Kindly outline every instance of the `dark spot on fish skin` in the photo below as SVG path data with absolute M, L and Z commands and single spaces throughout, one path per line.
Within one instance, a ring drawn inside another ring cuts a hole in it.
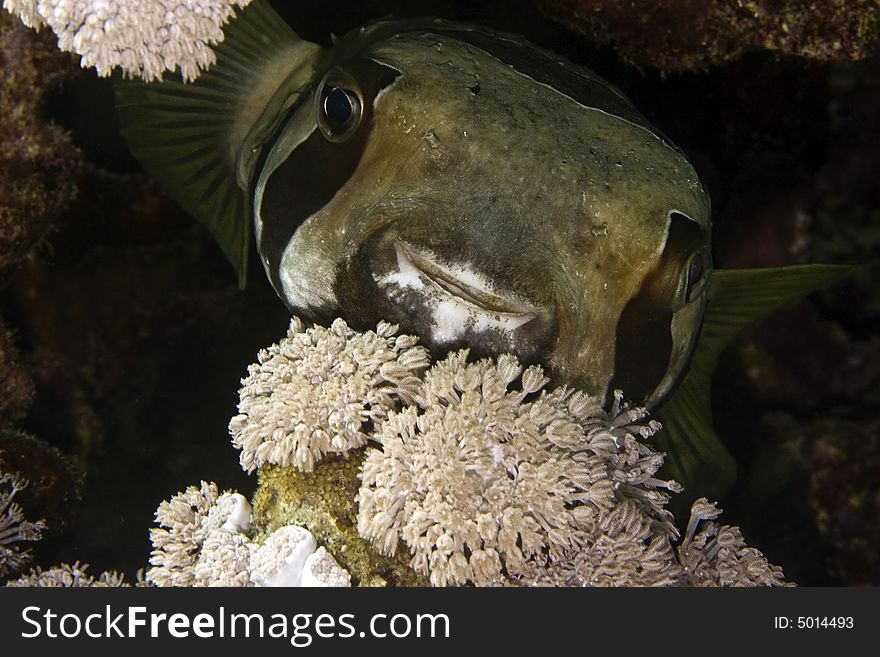
M 449 170 L 456 161 L 454 154 L 447 148 L 439 146 L 427 148 L 427 153 L 428 157 L 424 160 L 423 170 L 426 176 L 437 176 Z
M 481 87 L 479 83 L 475 83 L 475 84 L 471 86 L 468 88 L 471 93 L 475 96 L 479 96 L 481 89 Z
M 611 399 L 614 389 L 622 389 L 629 398 L 643 404 L 663 381 L 669 367 L 673 346 L 671 327 L 673 315 L 672 304 L 682 265 L 698 247 L 707 241 L 701 228 L 693 221 L 677 213 L 673 213 L 664 250 L 655 268 L 647 274 L 638 293 L 627 303 L 619 319 L 616 331 L 614 373 L 606 391 L 606 399 Z
M 571 231 L 570 242 L 574 251 L 579 254 L 584 258 L 593 259 L 593 255 L 601 251 L 606 245 L 593 232 L 595 219 L 590 215 L 590 211 L 584 209 L 578 204 L 573 211 L 573 219 L 571 223 Z M 587 216 L 587 220 L 582 219 L 585 213 Z
M 295 232 L 303 222 L 326 205 L 353 175 L 361 159 L 372 123 L 372 107 L 374 99 L 382 89 L 392 84 L 399 75 L 397 71 L 371 60 L 359 60 L 346 65 L 346 69 L 359 81 L 364 98 L 364 116 L 362 124 L 353 138 L 345 143 L 330 143 L 317 129 L 289 155 L 287 159 L 271 174 L 266 183 L 260 209 L 262 224 L 260 251 L 270 262 L 269 272 L 276 289 L 282 289 L 278 271 L 283 253 Z

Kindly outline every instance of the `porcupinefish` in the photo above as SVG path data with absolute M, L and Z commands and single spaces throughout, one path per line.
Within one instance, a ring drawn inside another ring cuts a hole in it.
M 255 0 L 227 25 L 215 65 L 192 84 L 119 82 L 115 88 L 123 133 L 143 166 L 191 213 L 211 230 L 244 281 L 252 235 L 270 283 L 294 314 L 320 323 L 339 316 L 364 329 L 384 318 L 417 335 L 435 352 L 468 347 L 474 356 L 508 352 L 546 366 L 555 380 L 608 400 L 618 388 L 635 401 L 657 409 L 666 427 L 659 444 L 669 453 L 668 472 L 688 486 L 698 478 L 722 488 L 732 477 L 734 463 L 712 430 L 707 394 L 717 355 L 739 328 L 840 274 L 841 270 L 820 265 L 771 270 L 713 271 L 710 255 L 710 200 L 696 172 L 683 153 L 645 119 L 621 92 L 592 72 L 511 35 L 437 19 L 382 21 L 351 32 L 326 48 L 299 38 L 264 0 Z

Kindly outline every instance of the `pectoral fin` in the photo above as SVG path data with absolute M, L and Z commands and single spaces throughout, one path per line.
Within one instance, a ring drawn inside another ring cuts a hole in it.
M 185 83 L 178 73 L 153 84 L 117 78 L 114 84 L 117 110 L 122 132 L 133 154 L 169 195 L 209 229 L 236 270 L 242 287 L 245 281 L 252 223 L 247 187 L 249 171 L 258 154 L 261 142 L 288 108 L 309 94 L 320 46 L 300 39 L 264 0 L 255 0 L 224 27 L 224 40 L 214 48 L 218 60 L 193 83 Z
M 656 413 L 664 428 L 655 438 L 657 448 L 667 453 L 663 474 L 683 484 L 688 497 L 706 496 L 719 498 L 733 485 L 736 475 L 736 465 L 731 455 L 715 433 L 711 416 L 710 393 L 711 380 L 720 354 L 740 331 L 768 316 L 783 306 L 836 282 L 853 271 L 854 267 L 829 265 L 801 265 L 770 269 L 720 270 L 713 271 L 709 292 L 709 300 L 704 317 L 701 333 L 688 370 L 674 393 Z

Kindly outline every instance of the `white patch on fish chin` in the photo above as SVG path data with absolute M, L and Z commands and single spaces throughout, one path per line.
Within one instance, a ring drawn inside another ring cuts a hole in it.
M 305 243 L 303 236 L 307 232 L 299 228 L 288 243 L 283 252 L 278 273 L 284 296 L 288 304 L 296 308 L 315 310 L 338 305 L 333 289 L 336 278 L 334 263 L 318 249 Z
M 433 253 L 407 245 L 396 243 L 395 247 L 398 269 L 381 276 L 373 276 L 376 283 L 387 292 L 389 287 L 416 292 L 423 300 L 431 315 L 430 337 L 434 343 L 442 345 L 460 340 L 469 332 L 476 333 L 499 332 L 508 339 L 510 348 L 515 346 L 513 332 L 537 316 L 537 310 L 529 303 L 508 293 L 499 293 L 489 279 L 475 269 L 468 263 L 455 264 L 443 263 Z M 486 308 L 460 296 L 440 285 L 428 272 L 416 265 L 415 260 L 420 261 L 435 271 L 441 272 L 448 285 L 478 294 L 486 294 L 503 303 L 509 312 Z M 393 290 L 388 295 L 393 298 Z

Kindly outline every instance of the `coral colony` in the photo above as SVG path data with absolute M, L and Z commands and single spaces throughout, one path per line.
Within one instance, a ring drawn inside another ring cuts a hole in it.
M 316 328 L 305 332 L 300 320 L 293 320 L 286 339 L 258 354 L 259 363 L 250 368 L 249 375 L 242 383 L 239 407 L 241 414 L 232 419 L 230 426 L 234 445 L 241 450 L 240 464 L 249 473 L 267 463 L 290 466 L 309 473 L 325 454 L 341 454 L 366 444 L 364 426 L 384 419 L 400 399 L 411 400 L 421 382 L 416 374 L 429 365 L 428 352 L 411 336 L 393 337 L 396 327 L 383 322 L 376 331 L 356 335 L 339 319 L 328 329 Z
M 360 459 L 357 504 L 357 530 L 379 555 L 408 551 L 410 566 L 434 585 L 744 586 L 785 585 L 781 570 L 745 543 L 738 529 L 713 522 L 721 512 L 702 497 L 694 505 L 686 534 L 680 540 L 666 505 L 678 485 L 655 477 L 663 457 L 645 443 L 660 427 L 640 408 L 629 408 L 619 392 L 607 413 L 586 395 L 563 387 L 551 391 L 540 367 L 523 368 L 512 355 L 469 363 L 464 349 L 433 364 L 413 336 L 396 335 L 396 327 L 382 322 L 375 331 L 357 332 L 338 319 L 329 327 L 308 327 L 294 318 L 284 339 L 261 352 L 242 383 L 238 414 L 230 421 L 230 431 L 245 471 L 282 467 L 320 475 L 322 461 Z M 162 503 L 155 513 L 158 526 L 149 531 L 153 549 L 143 583 L 158 586 L 350 586 L 344 554 L 332 555 L 307 528 L 291 523 L 266 532 L 255 530 L 250 503 L 241 495 L 203 481 Z M 122 578 L 112 571 L 93 578 L 78 564 L 29 573 L 11 585 L 96 586 L 122 585 Z M 21 511 L 4 496 L 5 525 L 22 527 Z M 20 569 L 20 560 L 4 543 L 2 566 L 9 572 Z
M 251 507 L 241 494 L 227 492 L 219 494 L 216 484 L 202 482 L 200 488 L 192 487 L 161 504 L 155 515 L 161 528 L 153 528 L 150 533 L 154 548 L 150 561 L 153 567 L 147 571 L 147 581 L 158 586 L 350 586 L 349 576 L 323 548 L 317 548 L 314 536 L 302 527 L 289 526 L 278 529 L 261 545 L 249 540 Z
M 125 75 L 150 81 L 162 78 L 163 73 L 179 67 L 184 80 L 191 81 L 217 60 L 210 46 L 224 40 L 222 25 L 232 17 L 236 7 L 244 8 L 251 0 L 137 0 L 125 2 L 110 2 L 99 0 L 4 0 L 3 7 L 20 18 L 26 26 L 37 28 L 47 25 L 57 35 L 59 49 L 80 54 L 82 67 L 95 67 L 99 75 L 106 76 L 117 66 Z
M 27 575 L 6 584 L 10 587 L 61 587 L 65 588 L 78 587 L 93 587 L 97 588 L 112 587 L 126 587 L 131 585 L 124 581 L 124 576 L 114 571 L 106 571 L 96 577 L 88 573 L 88 565 L 77 562 L 71 565 L 64 564 L 45 570 L 37 568 Z
M 45 527 L 43 521 L 31 522 L 26 520 L 21 508 L 14 500 L 15 495 L 27 486 L 28 482 L 21 477 L 16 475 L 5 473 L 0 470 L 0 579 L 12 573 L 20 570 L 29 560 L 29 552 L 21 547 L 21 543 L 39 540 L 42 531 Z
M 584 394 L 563 388 L 548 391 L 541 367 L 524 368 L 510 355 L 468 363 L 466 351 L 455 352 L 423 371 L 427 358 L 412 336 L 395 336 L 395 327 L 380 323 L 375 332 L 357 333 L 339 319 L 329 328 L 308 328 L 294 318 L 285 339 L 261 353 L 242 385 L 238 415 L 230 423 L 233 443 L 242 449 L 242 465 L 246 470 L 273 464 L 312 470 L 329 451 L 327 445 L 358 447 L 364 441 L 351 439 L 352 423 L 339 418 L 361 418 L 358 427 L 373 426 L 360 474 L 358 530 L 382 554 L 408 548 L 412 567 L 436 585 L 549 585 L 647 585 L 782 584 L 782 572 L 745 545 L 737 529 L 710 524 L 697 533 L 700 523 L 720 513 L 703 499 L 695 504 L 691 523 L 676 555 L 673 544 L 678 537 L 666 504 L 678 485 L 654 478 L 663 458 L 644 442 L 660 428 L 641 408 L 628 408 L 619 392 L 609 413 Z M 365 382 L 381 391 L 378 409 L 365 389 Z

